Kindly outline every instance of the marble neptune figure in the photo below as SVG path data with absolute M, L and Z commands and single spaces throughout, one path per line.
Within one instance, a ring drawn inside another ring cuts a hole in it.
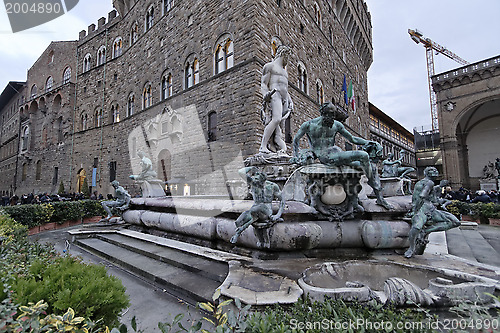
M 277 50 L 274 59 L 270 62 L 264 65 L 261 80 L 261 90 L 263 97 L 263 103 L 261 116 L 265 126 L 260 148 L 259 152 L 265 154 L 269 154 L 274 151 L 281 155 L 286 155 L 286 144 L 283 138 L 282 128 L 284 127 L 284 123 L 293 110 L 293 103 L 288 92 L 288 75 L 285 68 L 291 49 L 285 45 L 280 45 Z

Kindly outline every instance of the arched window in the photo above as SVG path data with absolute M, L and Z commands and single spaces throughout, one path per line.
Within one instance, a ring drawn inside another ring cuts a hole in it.
M 30 94 L 30 98 L 35 98 L 37 95 L 37 87 L 35 83 L 31 88 Z
M 188 60 L 185 65 L 184 71 L 185 87 L 186 89 L 198 83 L 199 83 L 199 62 L 197 58 L 193 57 L 191 62 Z
M 117 105 L 112 105 L 111 110 L 111 122 L 114 123 L 118 123 L 120 120 L 119 106 Z
M 303 92 L 307 93 L 307 83 L 308 85 L 307 78 L 307 73 L 305 67 L 302 63 L 299 63 L 298 66 L 298 86 L 299 90 L 303 91 Z
M 146 14 L 145 23 L 145 31 L 147 31 L 153 26 L 154 22 L 154 8 L 152 4 L 148 9 Z
M 189 62 L 186 64 L 185 71 L 185 88 L 188 88 L 192 86 L 193 84 L 193 77 L 192 79 L 193 74 L 193 70 L 191 65 Z
M 98 51 L 97 54 L 97 66 L 101 65 L 105 63 L 106 55 L 106 50 L 105 46 L 101 46 Z
M 320 27 L 320 28 L 322 27 L 322 23 L 320 7 L 319 7 L 318 3 L 315 2 L 313 5 L 314 11 L 314 17 L 315 21 Z
M 30 132 L 29 126 L 25 126 L 24 128 L 23 126 L 22 139 L 21 150 L 24 151 L 28 150 L 29 146 Z
M 174 0 L 163 0 L 163 7 L 164 13 L 162 14 L 165 14 L 173 8 L 174 4 Z
M 63 84 L 65 84 L 69 82 L 70 82 L 71 76 L 71 69 L 72 68 L 68 67 L 64 70 L 63 75 Z
M 146 84 L 143 91 L 143 109 L 145 109 L 151 106 L 152 106 L 152 91 L 151 84 Z
M 85 55 L 83 63 L 83 72 L 86 72 L 90 70 L 91 66 L 91 57 L 90 53 L 89 53 Z
M 27 177 L 27 163 L 23 163 L 22 168 L 22 181 L 25 181 Z
M 210 112 L 208 116 L 208 140 L 209 142 L 216 141 L 217 139 L 217 116 L 216 112 L 212 111 L 214 112 Z
M 52 76 L 49 76 L 46 82 L 45 89 L 46 92 L 48 92 L 52 90 L 53 86 L 53 80 Z
M 130 35 L 130 45 L 131 45 L 135 44 L 138 38 L 139 29 L 137 21 L 136 23 L 135 21 L 131 28 Z
M 169 74 L 165 76 L 163 76 L 162 81 L 162 100 L 163 100 L 171 96 L 172 96 L 173 91 L 171 90 L 173 89 L 172 84 L 172 76 L 169 72 Z
M 97 109 L 95 113 L 94 122 L 94 126 L 97 127 L 101 127 L 103 125 L 102 118 L 103 120 L 103 116 L 102 109 Z
M 321 106 L 324 102 L 324 90 L 322 82 L 319 79 L 316 83 L 317 99 L 317 101 Z
M 234 64 L 233 41 L 229 38 L 226 35 L 216 46 L 214 54 L 214 74 L 217 74 L 227 69 L 231 68 Z
M 199 62 L 197 58 L 195 58 L 193 62 L 193 83 L 194 85 L 198 83 L 199 83 Z
M 42 130 L 42 144 L 45 148 L 47 146 L 48 142 L 48 132 L 47 127 L 44 126 Z
M 123 38 L 119 37 L 117 38 L 116 38 L 113 44 L 113 59 L 122 55 L 122 45 L 123 47 L 122 39 Z
M 128 98 L 127 107 L 127 117 L 132 116 L 134 114 L 135 98 L 133 94 L 130 94 Z
M 86 113 L 82 113 L 81 116 L 81 130 L 83 130 L 83 131 L 88 129 L 88 115 Z

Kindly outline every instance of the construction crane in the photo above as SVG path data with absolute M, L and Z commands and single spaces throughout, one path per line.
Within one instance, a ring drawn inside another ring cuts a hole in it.
M 437 106 L 437 98 L 435 93 L 432 88 L 432 82 L 431 78 L 435 73 L 434 69 L 433 50 L 436 51 L 436 54 L 442 54 L 451 59 L 463 65 L 468 65 L 468 62 L 439 44 L 433 41 L 429 38 L 425 38 L 421 32 L 417 30 L 408 29 L 408 33 L 413 41 L 418 44 L 421 43 L 426 49 L 427 68 L 430 100 L 431 110 L 432 130 L 434 131 L 439 129 L 438 121 Z

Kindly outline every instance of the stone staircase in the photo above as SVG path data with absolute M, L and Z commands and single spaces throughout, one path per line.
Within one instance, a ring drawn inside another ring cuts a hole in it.
M 191 304 L 211 300 L 214 292 L 224 281 L 228 273 L 228 261 L 233 260 L 242 260 L 247 258 L 195 245 L 124 229 L 120 229 L 113 232 L 100 233 L 95 231 L 77 232 L 72 234 L 73 244 L 116 265 Z
M 471 261 L 492 266 L 500 267 L 500 228 L 486 225 L 480 225 L 475 228 L 457 228 L 446 231 L 446 239 L 448 247 L 448 253 Z

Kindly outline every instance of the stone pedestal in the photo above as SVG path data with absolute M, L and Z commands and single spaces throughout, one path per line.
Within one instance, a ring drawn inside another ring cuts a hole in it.
M 480 182 L 480 189 L 485 191 L 498 190 L 500 181 L 499 179 L 482 179 L 478 182 Z
M 155 197 L 161 197 L 165 196 L 164 186 L 164 182 L 158 179 L 151 179 L 153 180 L 143 181 L 139 181 L 138 183 L 140 184 L 142 192 L 142 197 L 148 198 Z
M 248 158 L 244 161 L 246 166 L 253 166 L 257 167 L 260 171 L 266 174 L 267 179 L 277 184 L 282 188 L 287 180 L 290 176 L 295 170 L 297 167 L 289 162 L 291 156 L 285 155 L 279 155 L 275 153 L 267 154 L 260 153 Z

